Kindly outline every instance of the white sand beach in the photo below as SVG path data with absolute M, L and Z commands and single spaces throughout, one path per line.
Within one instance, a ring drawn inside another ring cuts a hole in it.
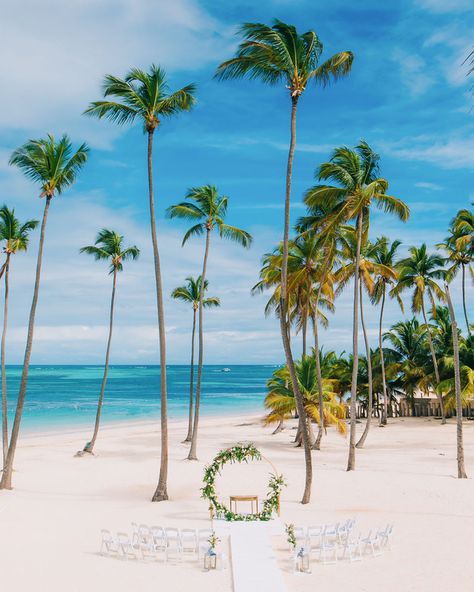
M 276 537 L 273 544 L 289 591 L 386 591 L 418 592 L 451 589 L 461 592 L 473 590 L 474 570 L 470 557 L 474 534 L 474 480 L 456 480 L 454 419 L 444 426 L 432 418 L 391 420 L 386 428 L 373 427 L 364 450 L 358 450 L 356 472 L 345 473 L 347 443 L 331 429 L 324 440 L 322 452 L 314 452 L 314 486 L 311 504 L 305 507 L 298 503 L 303 481 L 303 451 L 290 445 L 294 432 L 290 427 L 273 436 L 270 428 L 262 428 L 258 417 L 203 419 L 198 463 L 185 460 L 187 447 L 180 443 L 184 432 L 184 422 L 171 423 L 169 502 L 150 503 L 157 476 L 159 435 L 154 424 L 103 427 L 94 457 L 74 458 L 74 454 L 84 443 L 85 433 L 77 432 L 23 436 L 18 452 L 13 492 L 0 491 L 0 555 L 2 567 L 2 589 L 15 591 L 34 590 L 41 592 L 80 591 L 181 590 L 226 592 L 232 590 L 231 569 L 206 573 L 199 564 L 184 560 L 182 564 L 122 560 L 99 556 L 100 528 L 130 532 L 132 522 L 181 527 L 209 527 L 207 504 L 199 497 L 203 467 L 220 449 L 240 441 L 252 441 L 283 475 L 289 483 L 282 496 L 282 521 L 308 525 L 354 517 L 362 531 L 394 522 L 393 548 L 379 557 L 368 557 L 359 563 L 340 562 L 336 565 L 313 564 L 313 574 L 293 574 L 284 537 Z M 263 497 L 270 466 L 263 463 L 226 468 L 217 487 L 224 498 L 230 493 L 256 493 Z M 466 468 L 470 476 L 474 475 L 474 422 L 465 422 Z

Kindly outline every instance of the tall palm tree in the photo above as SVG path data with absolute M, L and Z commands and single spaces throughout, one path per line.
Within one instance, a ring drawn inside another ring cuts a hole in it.
M 370 209 L 372 204 L 388 213 L 393 213 L 405 222 L 409 217 L 409 209 L 403 201 L 387 194 L 389 184 L 386 179 L 379 177 L 379 155 L 375 153 L 364 140 L 354 149 L 343 147 L 335 149 L 329 161 L 320 165 L 317 174 L 318 181 L 332 181 L 335 185 L 317 185 L 306 193 L 305 202 L 312 209 L 321 208 L 329 213 L 321 219 L 317 229 L 323 234 L 333 235 L 335 228 L 355 220 L 357 236 L 356 250 L 354 262 L 353 331 L 353 360 L 350 417 L 350 437 L 347 470 L 355 470 L 356 424 L 356 407 L 358 360 L 359 292 L 359 280 L 361 248 L 368 234 Z
M 457 436 L 457 460 L 458 478 L 467 478 L 464 461 L 463 430 L 463 419 L 462 410 L 461 387 L 460 365 L 459 350 L 459 338 L 454 309 L 451 298 L 448 282 L 445 282 L 445 292 L 451 320 L 452 330 L 454 369 L 454 378 L 456 402 Z
M 84 114 L 100 118 L 105 118 L 119 125 L 129 124 L 139 120 L 143 125 L 144 131 L 147 135 L 147 161 L 150 225 L 153 250 L 159 336 L 160 365 L 161 415 L 161 437 L 160 470 L 158 483 L 151 501 L 162 501 L 168 499 L 167 481 L 168 473 L 168 430 L 166 364 L 166 342 L 161 267 L 156 227 L 155 204 L 153 181 L 153 144 L 154 134 L 161 123 L 161 118 L 169 117 L 191 109 L 195 101 L 194 94 L 196 87 L 192 84 L 170 93 L 165 71 L 156 65 L 152 65 L 147 72 L 137 68 L 132 68 L 123 79 L 112 75 L 107 75 L 104 80 L 103 87 L 104 100 L 92 102 Z
M 199 307 L 200 294 L 201 288 L 201 275 L 197 279 L 190 277 L 186 277 L 186 283 L 182 286 L 175 288 L 171 294 L 172 298 L 191 304 L 193 311 L 193 317 L 191 337 L 190 383 L 189 396 L 188 427 L 188 431 L 184 443 L 192 442 L 193 420 L 194 377 L 194 362 L 195 340 L 196 318 Z M 220 300 L 216 297 L 203 298 L 203 308 L 220 307 Z M 202 292 L 206 292 L 208 288 L 208 282 L 206 279 Z
M 22 374 L 14 419 L 7 456 L 0 484 L 0 489 L 11 489 L 13 467 L 26 393 L 34 333 L 36 312 L 39 292 L 44 242 L 47 219 L 51 201 L 55 195 L 60 195 L 75 182 L 78 174 L 86 162 L 89 148 L 83 143 L 75 152 L 68 136 L 64 134 L 58 142 L 53 136 L 49 134 L 46 138 L 35 140 L 30 140 L 12 153 L 10 164 L 18 167 L 22 170 L 26 177 L 39 184 L 41 189 L 40 197 L 46 198 L 40 232 L 33 297 L 30 311 Z
M 368 392 L 367 419 L 363 433 L 355 446 L 359 448 L 363 447 L 370 428 L 373 409 L 373 383 L 372 360 L 365 320 L 363 300 L 363 287 L 371 299 L 375 289 L 375 276 L 383 277 L 387 281 L 393 281 L 396 275 L 393 269 L 376 260 L 380 245 L 379 240 L 374 243 L 366 240 L 361 247 L 359 265 L 359 291 L 360 317 L 366 353 Z M 342 244 L 341 251 L 343 263 L 333 274 L 338 285 L 337 293 L 341 292 L 350 280 L 354 277 L 357 252 L 357 236 L 354 228 L 350 227 L 341 232 L 340 240 Z
M 381 425 L 387 424 L 388 410 L 388 393 L 386 377 L 385 361 L 383 347 L 383 322 L 387 290 L 387 286 L 394 286 L 394 281 L 399 277 L 396 268 L 396 253 L 402 242 L 397 239 L 391 243 L 387 237 L 383 236 L 377 242 L 379 247 L 373 252 L 372 256 L 375 263 L 391 271 L 392 277 L 385 273 L 377 273 L 372 294 L 372 301 L 375 305 L 380 303 L 379 328 L 379 342 L 380 364 L 382 383 L 383 406 L 380 421 Z M 399 296 L 396 296 L 399 305 L 403 312 L 403 303 Z
M 7 388 L 5 355 L 6 357 L 6 340 L 8 321 L 9 293 L 9 276 L 11 256 L 19 251 L 26 251 L 28 246 L 30 232 L 36 228 L 39 222 L 36 220 L 29 220 L 22 224 L 15 215 L 15 210 L 4 205 L 0 210 L 0 240 L 4 241 L 3 251 L 6 255 L 6 259 L 0 271 L 0 276 L 4 274 L 4 285 L 5 289 L 4 300 L 4 311 L 3 328 L 1 342 L 1 371 L 2 393 L 2 434 L 3 466 L 5 466 L 8 446 Z
M 280 326 L 285 356 L 297 402 L 298 413 L 304 418 L 305 413 L 302 395 L 299 390 L 290 344 L 286 310 L 288 305 L 287 290 L 288 244 L 289 239 L 291 190 L 293 162 L 296 143 L 296 126 L 297 106 L 300 98 L 311 81 L 326 86 L 331 80 L 335 80 L 348 74 L 353 63 L 353 54 L 348 51 L 341 52 L 320 63 L 323 46 L 316 33 L 312 30 L 300 35 L 294 26 L 275 20 L 273 26 L 257 23 L 246 23 L 241 26 L 239 34 L 243 39 L 239 46 L 235 56 L 219 65 L 216 75 L 221 79 L 249 78 L 258 79 L 269 85 L 284 84 L 287 88 L 291 106 L 290 131 L 291 135 L 288 155 L 286 176 L 283 245 L 283 255 L 280 299 L 281 303 Z M 308 430 L 303 430 L 306 470 L 306 480 L 302 503 L 309 503 L 311 494 L 312 468 L 310 439 Z
M 412 312 L 421 313 L 426 327 L 428 340 L 435 376 L 435 388 L 439 401 L 442 419 L 441 423 L 445 425 L 446 421 L 442 394 L 438 393 L 437 388 L 440 382 L 439 372 L 436 354 L 433 345 L 432 330 L 427 319 L 425 301 L 425 296 L 430 300 L 432 312 L 436 313 L 435 298 L 444 301 L 446 296 L 435 280 L 446 278 L 446 271 L 443 267 L 444 259 L 438 254 L 428 254 L 426 244 L 422 244 L 420 248 L 412 246 L 409 250 L 410 255 L 398 262 L 399 279 L 394 291 L 395 295 L 407 290 L 413 290 L 412 299 Z
M 227 213 L 228 197 L 220 196 L 215 186 L 205 185 L 205 186 L 190 188 L 185 197 L 188 201 L 171 206 L 167 209 L 168 217 L 173 218 L 180 218 L 197 222 L 185 234 L 182 242 L 183 246 L 190 237 L 206 235 L 205 246 L 201 278 L 201 286 L 199 298 L 198 319 L 199 346 L 198 355 L 198 374 L 197 379 L 193 431 L 190 449 L 188 456 L 188 460 L 197 460 L 197 445 L 202 377 L 204 348 L 203 329 L 203 314 L 204 292 L 206 281 L 207 265 L 211 234 L 214 228 L 218 230 L 220 237 L 231 240 L 246 248 L 250 247 L 252 239 L 249 233 L 236 227 L 228 225 L 224 221 Z
M 450 233 L 443 243 L 438 244 L 437 247 L 443 249 L 447 254 L 447 261 L 448 267 L 447 271 L 449 280 L 452 281 L 461 269 L 462 283 L 462 298 L 465 321 L 468 334 L 471 333 L 466 304 L 466 269 L 470 271 L 472 277 L 474 277 L 473 272 L 472 263 L 474 259 L 474 225 L 471 236 L 456 229 L 457 216 L 453 221 L 449 231 Z M 469 240 L 464 239 L 467 235 Z
M 117 276 L 119 272 L 123 271 L 123 262 L 137 259 L 140 252 L 136 246 L 124 247 L 124 237 L 113 230 L 102 229 L 97 235 L 94 245 L 86 246 L 81 248 L 79 252 L 91 255 L 97 260 L 105 260 L 110 262 L 109 272 L 112 276 L 112 289 L 110 305 L 109 322 L 109 328 L 106 351 L 104 370 L 99 397 L 94 428 L 93 435 L 91 439 L 77 455 L 81 456 L 86 453 L 93 454 L 93 450 L 96 442 L 99 430 L 101 414 L 109 367 L 109 359 L 113 328 Z

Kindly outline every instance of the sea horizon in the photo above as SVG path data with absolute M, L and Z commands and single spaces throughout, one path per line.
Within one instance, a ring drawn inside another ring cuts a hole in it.
M 93 426 L 103 372 L 103 364 L 35 364 L 30 366 L 30 373 L 22 426 L 25 433 L 35 433 Z M 200 414 L 204 417 L 229 416 L 264 411 L 263 402 L 266 391 L 266 382 L 278 364 L 204 364 Z M 160 420 L 160 366 L 153 364 L 115 364 L 110 365 L 101 420 L 105 424 Z M 168 404 L 169 420 L 178 420 L 187 418 L 189 401 L 189 364 L 167 364 Z M 13 418 L 22 365 L 12 364 L 7 366 L 9 420 L 11 425 Z

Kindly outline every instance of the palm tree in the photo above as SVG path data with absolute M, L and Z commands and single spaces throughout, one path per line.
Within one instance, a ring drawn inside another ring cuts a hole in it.
M 458 216 L 453 220 L 449 231 L 450 233 L 443 243 L 436 245 L 446 251 L 448 267 L 447 273 L 450 281 L 452 281 L 460 269 L 462 277 L 462 294 L 463 310 L 468 334 L 471 333 L 467 311 L 466 302 L 466 268 L 470 271 L 473 278 L 473 273 L 472 262 L 474 258 L 474 216 L 472 216 L 473 220 L 473 225 L 471 233 L 464 233 L 456 228 L 456 224 L 459 223 Z
M 5 241 L 3 250 L 6 255 L 6 259 L 0 271 L 0 277 L 4 273 L 4 284 L 5 288 L 4 303 L 4 311 L 3 328 L 1 342 L 1 371 L 2 393 L 2 434 L 3 456 L 3 466 L 5 466 L 8 447 L 8 428 L 7 405 L 7 389 L 5 356 L 6 352 L 6 340 L 8 320 L 9 292 L 9 276 L 11 255 L 21 251 L 26 251 L 28 246 L 30 232 L 36 228 L 38 224 L 38 220 L 29 220 L 23 224 L 16 218 L 14 209 L 9 209 L 5 204 L 0 210 L 0 240 Z
M 394 382 L 395 386 L 401 389 L 410 403 L 414 414 L 414 400 L 416 392 L 426 380 L 427 332 L 426 326 L 420 326 L 418 319 L 414 317 L 407 321 L 400 321 L 393 325 L 388 332 L 384 334 L 383 340 L 389 343 L 391 347 L 384 352 L 391 360 L 387 369 L 391 374 L 398 375 Z
M 81 456 L 86 453 L 92 454 L 99 430 L 101 414 L 109 367 L 109 359 L 113 327 L 117 276 L 119 272 L 123 271 L 123 261 L 134 260 L 138 258 L 140 251 L 136 246 L 126 247 L 123 246 L 124 237 L 114 231 L 106 229 L 102 229 L 97 235 L 94 245 L 86 246 L 81 248 L 79 252 L 91 255 L 97 260 L 106 260 L 110 262 L 110 267 L 109 272 L 112 276 L 112 288 L 109 319 L 109 330 L 106 351 L 104 370 L 99 397 L 93 434 L 92 438 L 76 456 Z
M 168 428 L 167 405 L 166 360 L 166 342 L 161 267 L 156 228 L 155 205 L 153 182 L 153 142 L 154 134 L 161 122 L 160 118 L 169 117 L 191 109 L 195 101 L 194 96 L 195 86 L 190 84 L 170 94 L 164 69 L 152 64 L 148 72 L 133 67 L 123 79 L 110 75 L 106 76 L 103 85 L 103 94 L 106 100 L 95 101 L 86 109 L 85 114 L 100 118 L 105 118 L 119 125 L 131 124 L 137 120 L 141 122 L 147 135 L 147 161 L 150 223 L 153 251 L 159 337 L 160 363 L 161 417 L 161 447 L 159 480 L 151 501 L 162 501 L 168 499 L 167 483 L 168 469 Z
M 382 384 L 383 408 L 380 421 L 381 425 L 387 424 L 388 410 L 388 394 L 383 346 L 383 321 L 387 291 L 387 285 L 393 285 L 394 281 L 398 276 L 396 269 L 396 253 L 402 242 L 397 239 L 391 243 L 387 237 L 383 236 L 377 241 L 379 247 L 374 251 L 373 256 L 374 262 L 378 265 L 384 266 L 384 268 L 391 271 L 392 277 L 390 277 L 385 273 L 377 273 L 372 296 L 372 302 L 375 304 L 381 304 L 380 308 L 379 323 L 379 341 L 380 363 Z M 403 312 L 403 303 L 399 296 L 397 299 L 398 303 Z
M 435 314 L 435 297 L 441 301 L 445 301 L 445 294 L 435 280 L 446 278 L 446 271 L 443 267 L 445 261 L 439 254 L 431 254 L 427 252 L 426 244 L 422 244 L 420 248 L 412 246 L 409 250 L 410 256 L 398 262 L 399 279 L 397 285 L 393 290 L 395 295 L 407 290 L 413 289 L 412 302 L 412 312 L 417 313 L 421 312 L 427 331 L 428 342 L 434 369 L 435 381 L 435 388 L 439 401 L 442 419 L 441 423 L 445 425 L 446 421 L 442 395 L 436 390 L 440 382 L 439 370 L 436 355 L 433 344 L 432 331 L 427 319 L 425 303 L 425 295 L 430 301 L 432 310 Z
M 268 392 L 264 403 L 269 412 L 264 421 L 266 426 L 292 417 L 297 409 L 288 369 L 286 366 L 275 371 L 267 383 Z M 295 364 L 300 390 L 303 395 L 305 407 L 307 415 L 311 420 L 319 423 L 320 419 L 319 389 L 314 356 L 306 356 Z M 338 381 L 331 379 L 323 379 L 323 413 L 325 426 L 334 425 L 341 434 L 345 434 L 346 430 L 345 415 L 345 405 L 337 400 L 337 394 L 332 390 Z
M 453 353 L 454 365 L 454 378 L 456 402 L 457 436 L 457 460 L 458 478 L 467 478 L 464 462 L 463 431 L 462 399 L 461 396 L 461 385 L 458 330 L 453 305 L 451 299 L 448 282 L 446 280 L 445 285 L 445 292 L 451 320 L 452 330 Z
M 366 239 L 360 250 L 359 271 L 359 291 L 360 317 L 366 352 L 368 388 L 367 420 L 364 431 L 356 445 L 359 449 L 363 447 L 370 428 L 373 409 L 373 383 L 372 360 L 365 321 L 363 301 L 363 286 L 371 299 L 374 295 L 375 285 L 374 279 L 377 275 L 388 281 L 393 281 L 396 275 L 392 268 L 386 266 L 382 263 L 377 262 L 377 254 L 380 248 L 380 241 L 372 243 Z M 341 292 L 347 284 L 354 276 L 357 251 L 357 236 L 354 228 L 350 227 L 341 232 L 340 240 L 342 244 L 341 253 L 344 261 L 334 275 L 335 279 L 338 284 L 337 294 Z
M 287 278 L 291 188 L 293 162 L 296 143 L 296 124 L 297 106 L 300 98 L 311 80 L 325 87 L 331 80 L 335 80 L 348 74 L 353 63 L 353 54 L 348 51 L 341 52 L 320 63 L 323 46 L 314 30 L 299 34 L 294 26 L 275 20 L 273 26 L 257 23 L 246 23 L 241 26 L 239 34 L 243 39 L 234 57 L 220 64 L 216 74 L 219 79 L 228 79 L 243 78 L 258 79 L 268 85 L 286 84 L 291 104 L 290 130 L 291 134 L 287 164 L 283 240 L 283 255 L 281 281 L 281 303 L 280 326 L 285 356 L 297 402 L 298 413 L 303 417 L 305 413 L 302 395 L 298 389 L 298 383 L 290 345 L 287 316 Z M 302 503 L 309 503 L 311 493 L 312 469 L 310 438 L 307 430 L 303 430 L 303 437 L 305 453 L 306 479 Z
M 175 288 L 171 294 L 172 298 L 191 304 L 193 311 L 193 317 L 191 337 L 191 350 L 190 373 L 189 408 L 188 417 L 188 431 L 184 443 L 192 441 L 193 421 L 194 370 L 195 331 L 196 327 L 196 318 L 199 307 L 201 284 L 201 275 L 196 279 L 192 277 L 187 277 L 185 285 Z M 220 307 L 220 300 L 216 297 L 203 298 L 203 308 Z M 204 293 L 208 288 L 208 281 L 206 280 L 203 289 Z
M 0 484 L 0 489 L 11 489 L 13 467 L 27 387 L 30 359 L 32 351 L 35 323 L 35 318 L 39 292 L 46 225 L 51 201 L 55 195 L 60 195 L 74 183 L 78 174 L 86 162 L 89 148 L 83 143 L 74 153 L 70 138 L 64 134 L 58 142 L 49 134 L 46 138 L 28 141 L 21 147 L 14 151 L 10 159 L 10 164 L 19 167 L 29 179 L 40 184 L 41 190 L 40 197 L 46 198 L 40 232 L 33 297 L 30 311 L 23 367 L 15 414 L 7 456 Z
M 249 233 L 236 227 L 228 225 L 224 221 L 227 213 L 228 197 L 220 196 L 215 186 L 205 185 L 205 186 L 190 188 L 185 197 L 188 201 L 171 206 L 167 209 L 168 217 L 173 218 L 180 218 L 197 222 L 185 234 L 182 242 L 183 246 L 190 237 L 206 234 L 205 247 L 201 277 L 201 286 L 199 298 L 198 319 L 199 346 L 198 355 L 198 374 L 197 379 L 193 430 L 190 450 L 188 456 L 188 460 L 197 460 L 197 443 L 199 419 L 204 347 L 203 332 L 203 314 L 204 292 L 206 284 L 207 263 L 208 259 L 211 233 L 214 228 L 218 229 L 220 237 L 234 241 L 246 248 L 250 247 L 252 239 Z
M 406 221 L 409 215 L 409 209 L 403 201 L 387 194 L 388 181 L 379 177 L 379 155 L 375 153 L 364 140 L 354 150 L 346 147 L 336 148 L 329 161 L 320 165 L 317 174 L 318 181 L 333 181 L 336 185 L 317 185 L 306 193 L 305 202 L 312 210 L 320 208 L 328 212 L 326 216 L 322 217 L 317 229 L 323 234 L 332 235 L 337 227 L 346 224 L 352 220 L 356 220 L 357 240 L 354 264 L 353 329 L 353 360 L 350 417 L 350 438 L 347 471 L 355 470 L 356 422 L 356 406 L 358 359 L 359 294 L 359 280 L 361 248 L 366 238 L 369 226 L 370 207 L 374 204 L 386 212 L 396 214 L 401 220 Z

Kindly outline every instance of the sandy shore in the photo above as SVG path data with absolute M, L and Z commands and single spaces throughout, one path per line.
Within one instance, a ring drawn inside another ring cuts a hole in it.
M 242 441 L 252 441 L 289 481 L 282 497 L 282 521 L 308 525 L 356 516 L 361 531 L 395 522 L 393 548 L 381 557 L 369 558 L 360 563 L 322 566 L 314 563 L 312 575 L 295 575 L 291 572 L 284 540 L 275 539 L 275 548 L 290 591 L 380 591 L 432 591 L 452 589 L 462 592 L 474 589 L 474 569 L 470 556 L 474 538 L 474 480 L 456 480 L 454 420 L 443 426 L 431 418 L 394 420 L 385 428 L 373 427 L 364 450 L 358 451 L 356 472 L 345 473 L 347 442 L 332 430 L 323 441 L 323 450 L 314 455 L 315 468 L 313 500 L 307 507 L 299 504 L 303 481 L 303 451 L 291 447 L 292 425 L 276 436 L 270 428 L 262 428 L 257 417 L 203 419 L 198 463 L 185 461 L 187 449 L 181 442 L 185 429 L 184 422 L 174 422 L 170 427 L 170 449 L 169 502 L 154 504 L 149 502 L 157 480 L 159 435 L 155 426 L 147 423 L 104 427 L 97 443 L 97 455 L 92 458 L 73 458 L 73 454 L 84 445 L 85 433 L 75 432 L 23 436 L 17 456 L 14 492 L 0 492 L 0 558 L 3 589 L 14 591 L 30 590 L 56 592 L 159 590 L 170 592 L 185 590 L 226 592 L 232 590 L 230 570 L 205 574 L 197 564 L 185 561 L 180 565 L 123 561 L 99 556 L 100 529 L 130 530 L 131 521 L 178 527 L 205 527 L 209 525 L 207 505 L 199 496 L 203 468 L 220 448 Z M 255 493 L 264 497 L 270 466 L 264 462 L 226 468 L 218 487 L 223 499 L 231 493 Z M 466 469 L 474 477 L 474 422 L 465 423 Z

